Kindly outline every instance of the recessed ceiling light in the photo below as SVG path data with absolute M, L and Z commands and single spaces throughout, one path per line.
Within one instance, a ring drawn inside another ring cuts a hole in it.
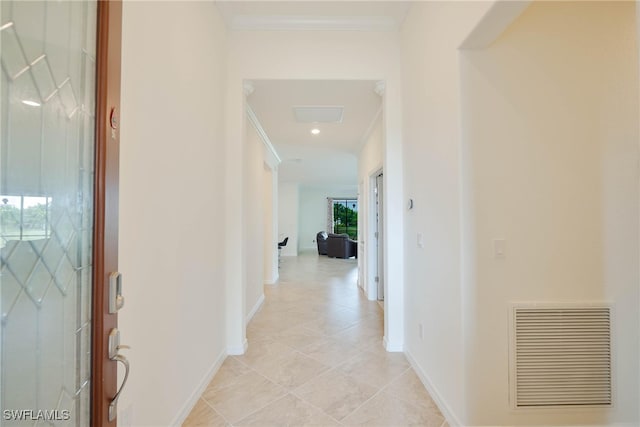
M 314 135 L 318 135 L 320 132 L 320 130 L 316 128 L 315 128 L 311 130 L 311 133 Z
M 22 103 L 26 105 L 34 107 L 38 107 L 42 105 L 41 104 L 35 101 L 27 100 L 22 100 Z

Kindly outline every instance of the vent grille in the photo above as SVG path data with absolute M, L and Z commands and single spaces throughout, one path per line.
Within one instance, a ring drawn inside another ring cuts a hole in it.
M 566 406 L 610 406 L 612 402 L 611 367 L 610 307 L 530 308 L 514 307 L 515 357 L 515 407 L 520 408 Z

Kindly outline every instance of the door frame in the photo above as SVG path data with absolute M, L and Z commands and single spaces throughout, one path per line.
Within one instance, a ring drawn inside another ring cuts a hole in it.
M 367 220 L 366 241 L 370 243 L 365 246 L 366 266 L 366 279 L 365 283 L 367 296 L 369 300 L 374 301 L 378 300 L 378 283 L 374 280 L 378 274 L 379 254 L 379 250 L 384 250 L 378 246 L 378 237 L 376 236 L 377 228 L 377 218 L 378 208 L 376 201 L 377 176 L 383 173 L 383 166 L 379 165 L 371 169 L 368 175 L 368 187 Z
M 92 427 L 105 426 L 116 426 L 117 420 L 109 421 L 109 405 L 116 393 L 117 385 L 117 362 L 110 360 L 108 354 L 108 336 L 110 331 L 117 326 L 117 314 L 109 314 L 109 273 L 118 271 L 119 147 L 120 142 L 119 127 L 121 64 L 122 0 L 98 0 L 97 21 L 96 92 L 94 210 L 93 261 L 91 385 L 91 423 Z
M 385 273 L 384 269 L 385 249 L 385 243 L 384 224 L 385 220 L 384 209 L 384 178 L 383 170 L 381 169 L 373 176 L 375 197 L 374 203 L 375 231 L 375 246 L 376 250 L 374 278 L 376 288 L 375 293 L 377 301 L 384 301 L 385 297 Z M 375 278 L 378 278 L 377 282 Z

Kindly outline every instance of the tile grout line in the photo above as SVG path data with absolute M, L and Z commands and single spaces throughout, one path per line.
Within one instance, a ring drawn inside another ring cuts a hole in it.
M 278 398 L 273 401 L 269 402 L 268 404 L 257 410 L 244 417 L 243 420 L 249 416 L 263 409 L 276 401 L 286 397 L 287 394 L 290 394 L 298 398 L 304 402 L 310 404 L 310 403 L 293 393 L 297 388 L 302 387 L 302 385 L 296 388 L 290 390 L 283 387 L 278 384 L 270 379 L 265 375 L 259 372 L 254 371 L 259 375 L 286 391 L 285 395 Z M 315 378 L 316 378 L 322 375 L 331 370 L 331 368 L 319 374 Z M 325 412 L 321 410 L 322 413 L 326 413 Z M 316 405 L 311 405 L 314 406 Z
M 238 422 L 243 420 L 254 413 L 259 411 L 265 407 L 284 397 L 288 394 L 288 390 L 271 379 L 267 377 L 257 370 L 244 362 L 238 359 L 234 356 L 230 356 L 236 361 L 241 364 L 245 366 L 250 372 L 246 372 L 242 374 L 236 376 L 236 378 L 244 376 L 249 374 L 252 372 L 262 377 L 285 391 L 284 395 L 278 397 L 252 412 L 247 415 L 240 420 Z M 199 397 L 228 423 L 231 425 L 234 425 L 230 421 L 215 409 L 212 405 L 207 399 L 203 397 L 204 393 Z M 222 391 L 228 388 L 233 386 L 235 384 L 230 384 L 215 390 L 218 391 Z
M 275 379 L 271 378 L 265 374 L 255 369 L 253 369 L 256 373 L 262 376 L 280 387 L 285 388 L 289 393 L 289 390 L 293 390 L 303 386 L 305 384 L 320 376 L 333 369 L 332 367 L 323 363 L 296 350 L 291 353 L 297 353 L 314 361 L 320 364 L 327 369 L 326 369 L 321 372 L 310 378 L 304 383 L 290 389 L 286 387 L 279 384 Z
M 318 407 L 311 402 L 307 400 L 297 393 L 298 389 L 299 390 L 312 381 L 322 376 L 327 375 L 333 371 L 348 376 L 354 380 L 359 383 L 361 382 L 354 377 L 340 370 L 339 367 L 357 357 L 361 355 L 365 351 L 360 351 L 359 353 L 353 356 L 342 363 L 336 366 L 332 366 L 327 370 L 321 373 L 310 379 L 306 382 L 295 388 L 291 390 L 291 394 L 295 396 L 306 403 L 318 409 L 323 413 L 335 420 L 342 425 L 341 421 L 336 419 L 332 416 L 324 411 L 323 409 Z M 364 383 L 364 384 L 375 388 L 376 387 L 368 383 Z M 402 375 L 406 371 L 403 371 L 398 377 Z M 351 413 L 344 417 L 345 419 Z
M 287 392 L 283 395 L 278 397 L 273 400 L 269 401 L 268 403 L 257 409 L 249 413 L 245 416 L 236 422 L 236 423 L 240 423 L 254 414 L 260 411 L 274 403 L 285 398 L 289 393 Z M 281 388 L 284 390 L 284 388 L 279 386 Z
M 357 380 L 360 382 L 375 388 L 378 389 L 384 388 L 394 382 L 407 372 L 407 368 L 411 368 L 410 364 L 409 366 L 396 375 L 391 377 L 391 378 L 388 382 L 381 386 L 367 382 L 367 380 L 359 380 L 354 376 L 350 373 L 340 370 L 343 374 L 347 375 Z
M 338 420 L 331 415 L 325 412 L 323 409 L 308 401 L 301 396 L 296 393 L 297 388 L 290 391 L 290 394 L 305 403 L 316 409 L 336 422 L 340 425 L 343 426 L 344 424 L 339 420 Z
M 216 389 L 215 392 L 217 392 L 225 390 L 235 385 L 235 383 L 234 383 L 223 386 L 222 386 Z M 245 376 L 251 372 L 246 372 L 235 376 L 234 379 L 236 379 Z M 208 385 L 203 392 L 200 397 L 201 398 L 205 400 L 207 400 L 203 398 L 204 394 L 208 389 L 209 385 Z
M 207 400 L 202 397 L 200 397 L 200 401 L 201 400 L 218 415 L 229 425 L 233 425 L 226 417 L 215 409 Z
M 340 367 L 368 353 L 375 354 L 381 342 L 369 342 L 369 338 L 357 339 L 356 344 L 339 336 L 352 328 L 358 334 L 356 328 L 379 330 L 380 313 L 364 310 L 369 301 L 364 299 L 361 290 L 357 287 L 356 306 L 344 304 L 329 297 L 331 292 L 324 291 L 327 280 L 340 279 L 339 273 L 332 272 L 330 279 L 318 280 L 300 284 L 295 275 L 282 274 L 277 286 L 265 286 L 265 303 L 246 327 L 253 330 L 252 334 L 260 341 L 264 340 L 282 345 L 292 351 L 285 354 L 283 358 L 296 354 L 320 364 L 325 369 L 315 374 L 294 388 L 282 386 L 248 362 L 233 356 L 233 360 L 248 371 L 235 377 L 240 377 L 252 372 L 278 387 L 283 394 L 275 398 L 241 418 L 237 424 L 290 395 L 334 421 L 339 425 L 345 425 L 342 421 L 338 420 L 320 408 L 300 396 L 299 391 L 307 385 L 322 376 L 334 371 L 375 389 L 374 385 L 359 380 L 347 373 L 342 371 Z M 286 343 L 283 338 L 277 338 L 278 334 L 284 333 L 299 326 L 302 335 L 318 339 L 319 349 L 326 347 L 327 342 L 332 342 L 357 349 L 357 354 L 333 364 L 324 362 L 302 350 L 315 344 L 313 343 L 299 348 Z M 331 324 L 331 307 L 343 313 L 358 314 L 357 320 L 347 320 L 345 325 L 329 333 L 325 330 L 316 330 L 309 326 Z M 312 320 L 277 330 L 279 316 L 288 313 L 292 315 L 308 313 Z M 408 367 L 379 389 L 353 411 L 342 418 L 344 420 L 376 396 L 385 390 L 412 367 Z M 309 266 L 297 259 L 291 266 L 302 268 L 302 274 L 315 271 L 326 276 L 326 272 L 317 269 L 318 261 Z M 304 300 L 309 302 L 313 309 L 298 311 L 295 306 Z M 217 411 L 212 404 L 201 396 L 204 403 L 230 425 L 229 420 Z M 301 295 L 310 295 L 312 298 L 297 298 L 297 294 L 290 294 L 293 289 Z M 350 299 L 352 293 L 349 286 L 342 295 Z M 278 310 L 279 305 L 293 308 L 282 311 Z M 273 323 L 268 317 L 272 315 L 276 316 Z M 292 295 L 295 299 L 285 299 L 287 295 Z M 217 389 L 222 391 L 234 384 Z M 270 362 L 279 363 L 277 357 Z
M 339 364 L 334 366 L 318 359 L 315 357 L 301 350 L 299 350 L 300 353 L 324 365 L 328 366 L 332 369 L 336 368 L 342 364 L 345 362 L 339 362 Z M 352 358 L 358 356 L 361 352 L 362 354 L 362 350 L 359 350 L 359 353 L 353 356 L 352 357 Z M 346 360 L 350 360 L 352 359 L 348 359 Z
M 252 367 L 243 362 L 238 360 L 241 364 L 242 363 L 255 373 L 285 391 L 284 395 L 278 397 L 270 401 L 266 404 L 259 408 L 251 412 L 241 419 L 236 422 L 239 422 L 259 411 L 263 409 L 273 403 L 283 398 L 288 394 L 288 390 L 281 386 Z
M 342 419 L 345 419 L 357 412 L 357 411 L 384 391 L 394 382 L 407 372 L 408 370 L 412 369 L 410 365 L 395 378 L 382 387 L 368 399 L 366 400 L 345 417 Z M 397 398 L 406 403 L 411 403 L 399 398 Z M 411 404 L 411 407 L 416 405 Z
M 388 386 L 400 379 L 405 374 L 410 371 L 415 375 L 417 375 L 413 367 L 409 364 L 408 368 L 401 374 L 387 385 Z M 411 402 L 406 399 L 399 396 L 394 396 L 399 400 L 416 408 L 420 408 L 420 406 L 415 404 L 416 403 Z M 441 427 L 448 421 L 441 412 L 439 408 L 434 403 L 437 413 L 443 419 L 443 423 L 439 426 Z M 429 397 L 430 400 L 433 401 L 431 394 L 425 389 L 425 391 Z

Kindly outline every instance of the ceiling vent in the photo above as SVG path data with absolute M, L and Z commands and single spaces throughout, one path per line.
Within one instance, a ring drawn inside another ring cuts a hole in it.
M 612 406 L 611 342 L 611 308 L 606 306 L 569 307 L 529 305 L 514 307 L 511 328 L 512 334 L 511 357 L 511 382 L 512 402 L 516 408 L 531 408 L 603 406 Z
M 343 119 L 344 106 L 294 106 L 293 110 L 296 121 L 300 123 L 341 123 Z

